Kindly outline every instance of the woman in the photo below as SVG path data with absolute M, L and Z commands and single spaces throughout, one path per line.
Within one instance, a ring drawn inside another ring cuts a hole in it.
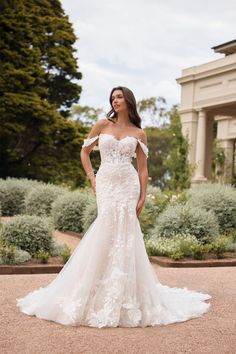
M 187 289 L 171 288 L 160 283 L 148 259 L 138 218 L 144 205 L 148 178 L 147 162 L 148 154 L 147 140 L 145 132 L 141 128 L 141 120 L 137 112 L 135 98 L 131 90 L 124 87 L 116 87 L 111 92 L 110 99 L 111 109 L 106 118 L 98 121 L 92 128 L 82 147 L 81 154 L 81 161 L 96 196 L 98 215 L 85 234 L 83 238 L 59 274 L 47 287 L 36 290 L 25 297 L 17 300 L 17 304 L 24 313 L 60 323 L 66 325 L 82 325 L 94 327 L 144 327 L 183 321 L 200 316 L 209 308 L 210 304 L 203 302 L 212 296 Z M 101 164 L 95 178 L 89 155 L 98 141 L 100 152 Z M 137 157 L 137 171 L 132 164 L 132 157 Z

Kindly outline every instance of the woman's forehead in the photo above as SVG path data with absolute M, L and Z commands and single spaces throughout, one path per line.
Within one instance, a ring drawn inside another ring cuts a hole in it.
M 120 95 L 124 95 L 123 94 L 122 90 L 114 90 L 112 94 L 112 98 L 113 97 Z

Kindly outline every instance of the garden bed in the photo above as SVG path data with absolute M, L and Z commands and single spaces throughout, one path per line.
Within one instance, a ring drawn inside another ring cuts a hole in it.
M 177 261 L 170 259 L 172 258 L 161 256 L 149 256 L 150 262 L 157 264 L 160 266 L 165 267 L 187 268 L 194 267 L 215 267 L 236 266 L 236 258 L 231 258 L 234 256 L 229 253 L 225 254 L 226 258 L 222 259 L 217 259 L 212 255 L 207 255 L 206 259 L 202 260 L 197 260 L 189 258 L 185 258 L 181 260 Z M 37 259 L 32 259 L 28 262 L 22 265 L 0 265 L 0 274 L 35 274 L 56 273 L 60 272 L 64 265 L 60 257 L 49 257 L 48 263 L 44 264 Z M 71 237 L 68 234 L 67 237 Z

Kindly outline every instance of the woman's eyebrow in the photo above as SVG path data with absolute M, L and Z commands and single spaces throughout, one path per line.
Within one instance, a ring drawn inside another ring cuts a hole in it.
M 122 96 L 122 94 L 118 94 L 111 97 L 114 98 L 115 98 L 116 95 L 117 97 L 120 96 Z

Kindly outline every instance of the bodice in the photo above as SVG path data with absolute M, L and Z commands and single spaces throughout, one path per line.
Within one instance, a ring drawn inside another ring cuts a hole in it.
M 84 139 L 84 144 L 83 142 L 82 148 L 88 146 L 97 140 L 98 140 L 98 148 L 100 151 L 101 161 L 102 163 L 106 162 L 111 163 L 131 163 L 133 157 L 136 157 L 136 149 L 138 144 L 140 145 L 143 152 L 148 159 L 148 147 L 139 139 L 135 137 L 131 136 L 127 136 L 121 139 L 118 139 L 111 134 L 101 133 L 93 137 L 88 138 Z

